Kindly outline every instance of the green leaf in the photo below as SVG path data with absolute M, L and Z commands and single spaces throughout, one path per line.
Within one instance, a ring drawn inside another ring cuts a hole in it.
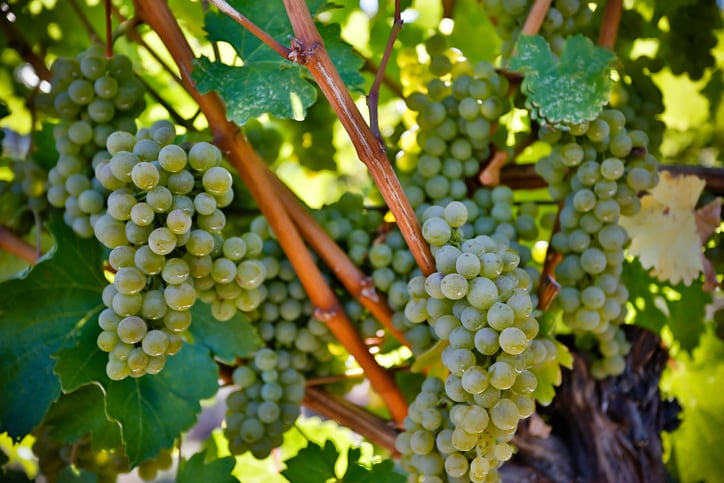
M 477 0 L 457 0 L 454 4 L 454 28 L 448 40 L 448 45 L 460 47 L 464 55 L 473 62 L 484 61 L 494 61 L 497 54 L 500 50 L 501 40 L 496 33 L 495 28 L 485 10 Z
M 89 323 L 81 329 L 74 345 L 63 349 L 53 355 L 57 360 L 53 372 L 59 376 L 62 390 L 66 393 L 71 393 L 81 387 L 98 382 L 104 383 L 110 381 L 107 377 L 105 369 L 108 359 L 108 354 L 100 350 L 97 345 L 97 337 L 101 330 L 95 323 Z
M 263 346 L 263 342 L 254 327 L 249 321 L 247 317 L 238 312 L 233 318 L 227 321 L 220 322 L 211 315 L 210 305 L 197 301 L 191 310 L 192 316 L 192 323 L 189 329 L 196 343 L 206 347 L 221 360 L 228 363 L 233 362 L 236 357 L 244 358 Z
M 688 287 L 683 284 L 676 285 L 669 290 L 664 290 L 669 311 L 668 325 L 676 341 L 680 344 L 682 349 L 690 352 L 696 348 L 699 344 L 701 336 L 706 330 L 706 307 L 712 300 L 711 293 L 704 291 L 702 280 L 696 280 Z
M 96 382 L 102 385 L 106 393 L 106 411 L 109 417 L 120 422 L 122 439 L 132 465 L 156 456 L 161 449 L 171 447 L 176 438 L 195 423 L 196 415 L 201 409 L 199 401 L 213 396 L 218 389 L 218 369 L 209 353 L 209 349 L 203 345 L 186 343 L 178 353 L 169 357 L 163 370 L 158 375 L 146 375 L 138 379 L 128 378 L 121 381 L 111 381 L 104 372 L 108 356 L 98 348 L 95 342 L 99 328 L 90 326 L 84 329 L 75 346 L 58 352 L 56 370 L 60 376 L 65 391 Z
M 701 280 L 696 280 L 688 288 L 683 283 L 673 286 L 659 281 L 650 277 L 638 260 L 625 264 L 622 279 L 629 290 L 629 299 L 636 312 L 632 321 L 636 324 L 659 334 L 664 327 L 668 327 L 676 342 L 678 342 L 683 350 L 690 352 L 697 347 L 700 338 L 705 330 L 706 312 L 706 305 L 710 303 L 712 298 L 710 293 L 703 291 Z
M 297 483 L 315 483 L 324 482 L 331 478 L 336 479 L 335 466 L 339 454 L 337 449 L 332 441 L 327 440 L 323 448 L 315 443 L 311 442 L 294 457 L 285 461 L 287 468 L 281 472 L 290 482 Z
M 84 386 L 69 394 L 63 395 L 51 406 L 44 421 L 44 425 L 48 427 L 50 437 L 58 441 L 72 443 L 78 440 L 87 433 L 91 433 L 91 445 L 94 451 L 118 448 L 122 445 L 120 427 L 117 421 L 112 421 L 106 416 L 104 394 L 100 386 L 94 384 Z
M 345 483 L 403 483 L 407 481 L 407 477 L 394 471 L 394 464 L 392 460 L 384 460 L 378 463 L 374 464 L 369 468 L 359 462 L 361 452 L 359 448 L 350 448 L 348 451 L 348 466 L 345 474 L 341 481 Z
M 719 481 L 724 471 L 724 461 L 720 456 L 721 449 L 724 444 L 724 434 L 721 430 L 724 426 L 724 398 L 718 397 L 716 389 L 724 385 L 724 345 L 711 331 L 707 331 L 702 338 L 701 346 L 693 352 L 693 357 L 684 356 L 671 368 L 668 381 L 663 379 L 662 385 L 669 385 L 671 393 L 683 407 L 681 426 L 670 435 L 674 458 L 678 471 L 679 480 L 685 483 L 705 481 Z
M 323 25 L 317 25 L 326 49 L 333 63 L 344 83 L 350 90 L 363 93 L 364 78 L 360 72 L 364 64 L 364 59 L 356 54 L 351 46 L 342 40 L 341 35 L 341 28 L 339 24 Z
M 257 61 L 241 67 L 230 66 L 201 57 L 194 61 L 195 68 L 192 74 L 200 91 L 204 93 L 216 90 L 226 102 L 227 118 L 236 123 L 242 125 L 251 119 L 266 113 L 281 118 L 303 119 L 307 108 L 316 100 L 316 89 L 303 77 L 304 67 L 287 61 Z
M 231 473 L 235 465 L 235 460 L 233 456 L 228 456 L 213 460 L 207 463 L 205 462 L 206 454 L 204 451 L 193 455 L 189 460 L 181 459 L 177 476 L 177 483 L 184 483 L 210 482 L 219 483 L 232 483 L 238 481 Z
M 566 39 L 560 60 L 554 55 L 545 39 L 540 36 L 527 36 L 521 35 L 518 42 L 518 53 L 510 61 L 511 68 L 526 75 L 521 86 L 528 97 L 527 102 L 534 118 L 541 118 L 552 124 L 575 124 L 594 119 L 608 101 L 611 88 L 610 72 L 612 63 L 616 57 L 612 52 L 596 46 L 586 36 L 578 35 Z
M 425 368 L 429 368 L 428 377 L 438 377 L 442 380 L 446 379 L 448 371 L 442 363 L 441 357 L 444 350 L 449 344 L 448 340 L 439 339 L 433 346 L 423 353 L 416 356 L 416 359 L 411 368 L 411 372 L 422 372 Z
M 182 431 L 189 429 L 196 421 L 196 415 L 202 410 L 199 401 L 213 396 L 218 389 L 218 372 L 217 367 L 205 348 L 194 344 L 186 344 L 178 354 L 168 358 L 165 368 L 157 375 L 147 375 L 138 379 L 128 378 L 122 381 L 110 381 L 105 384 L 108 415 L 121 422 L 122 435 L 130 462 L 134 466 L 142 461 L 156 456 L 161 449 L 171 447 Z
M 223 13 L 216 12 L 206 15 L 206 28 L 209 40 L 229 42 L 245 64 L 235 67 L 201 57 L 194 62 L 196 68 L 192 74 L 202 92 L 217 90 L 226 103 L 228 119 L 242 125 L 250 119 L 267 113 L 279 118 L 304 119 L 306 109 L 316 100 L 316 92 L 304 67 L 282 58 L 276 52 Z M 233 0 L 228 3 L 282 44 L 288 47 L 293 37 L 293 31 L 282 2 L 260 2 L 248 0 Z M 350 45 L 341 40 L 339 24 L 318 25 L 318 29 L 333 62 L 347 87 L 360 92 L 365 80 L 360 73 L 364 60 L 354 53 Z M 326 4 L 321 0 L 308 1 L 308 7 L 314 15 Z
M 29 433 L 41 420 L 51 403 L 60 393 L 60 383 L 52 371 L 54 363 L 50 356 L 59 349 L 72 344 L 78 329 L 102 308 L 101 293 L 107 282 L 103 277 L 100 264 L 102 251 L 97 241 L 79 239 L 59 218 L 50 221 L 50 229 L 55 238 L 57 247 L 52 256 L 45 258 L 21 278 L 7 281 L 0 285 L 3 296 L 0 300 L 0 385 L 3 395 L 0 399 L 0 432 L 7 431 L 10 436 L 17 439 Z

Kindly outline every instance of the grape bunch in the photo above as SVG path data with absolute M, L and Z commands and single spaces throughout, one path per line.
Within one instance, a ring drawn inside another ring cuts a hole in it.
M 462 211 L 461 204 L 466 214 L 466 221 L 454 230 L 456 240 L 470 239 L 479 236 L 484 236 L 510 248 L 518 254 L 520 277 L 528 277 L 532 289 L 538 283 L 539 273 L 530 263 L 532 256 L 530 248 L 520 241 L 537 239 L 538 233 L 536 221 L 538 209 L 534 204 L 523 203 L 515 214 L 512 189 L 502 185 L 494 188 L 478 188 L 471 199 L 466 199 L 453 205 Z M 415 354 L 423 352 L 435 343 L 436 337 L 433 329 L 428 325 L 411 321 L 406 315 L 405 311 L 411 296 L 408 284 L 413 277 L 420 275 L 419 268 L 409 269 L 403 261 L 411 256 L 399 231 L 395 228 L 381 240 L 382 244 L 373 246 L 370 252 L 370 261 L 373 268 L 372 275 L 377 288 L 387 295 L 390 306 L 394 312 L 393 323 L 396 329 L 403 331 Z M 438 205 L 423 204 L 419 207 L 426 209 L 420 220 L 424 223 L 431 216 L 439 217 L 444 212 L 444 208 Z M 395 277 L 389 287 L 379 286 L 377 280 L 393 276 Z M 533 304 L 537 306 L 537 296 L 532 293 Z M 378 271 L 383 271 L 381 276 L 374 277 Z M 432 301 L 433 306 L 439 302 Z
M 106 59 L 102 45 L 94 45 L 74 58 L 58 58 L 51 67 L 52 77 L 50 94 L 39 97 L 39 108 L 52 117 L 60 119 L 60 123 L 54 126 L 53 132 L 59 157 L 56 165 L 48 174 L 48 202 L 53 206 L 64 210 L 64 220 L 78 236 L 89 238 L 93 236 L 91 217 L 102 213 L 107 190 L 93 177 L 93 170 L 97 164 L 108 156 L 105 147 L 108 136 L 115 131 L 136 132 L 135 119 L 145 107 L 145 87 L 142 82 L 134 77 L 132 66 L 128 57 L 118 54 Z
M 643 55 L 632 61 L 623 60 L 623 66 L 619 73 L 621 78 L 614 84 L 610 100 L 610 107 L 619 110 L 626 116 L 627 129 L 645 131 L 649 139 L 648 151 L 653 153 L 657 152 L 662 142 L 665 128 L 665 123 L 658 118 L 664 111 L 663 97 L 660 89 L 652 79 L 650 73 L 660 70 L 662 64 L 659 59 L 652 59 Z
M 701 79 L 706 69 L 715 65 L 715 58 L 712 52 L 713 48 L 717 45 L 718 39 L 716 31 L 723 26 L 720 7 L 716 0 L 698 0 L 693 2 L 687 2 L 667 14 L 669 25 L 669 31 L 662 37 L 659 55 L 675 76 L 686 72 L 693 81 Z
M 58 441 L 52 438 L 50 428 L 44 425 L 34 431 L 35 438 L 32 449 L 38 460 L 38 470 L 48 482 L 55 482 L 62 479 L 61 472 L 70 466 L 94 473 L 96 480 L 100 483 L 115 483 L 119 474 L 130 472 L 130 463 L 122 449 L 93 451 L 90 433 L 82 436 L 75 442 Z
M 227 220 L 221 210 L 233 200 L 231 173 L 221 165 L 221 152 L 214 146 L 205 142 L 196 143 L 187 151 L 173 143 L 175 131 L 171 122 L 159 121 L 148 129 L 140 129 L 135 136 L 129 132 L 117 131 L 108 136 L 107 147 L 110 158 L 96 164 L 95 177 L 103 187 L 111 192 L 107 200 L 107 212 L 94 219 L 93 229 L 97 239 L 110 250 L 109 263 L 116 272 L 112 283 L 103 290 L 102 299 L 107 308 L 99 314 L 99 324 L 102 329 L 97 341 L 99 348 L 110 354 L 106 369 L 108 376 L 115 380 L 158 373 L 163 367 L 167 356 L 175 354 L 181 348 L 183 332 L 191 325 L 190 309 L 197 298 L 196 280 L 215 275 L 216 262 L 224 245 L 221 233 Z
M 554 0 L 548 10 L 539 33 L 547 40 L 553 52 L 560 55 L 563 49 L 565 38 L 585 30 L 590 22 L 595 8 L 600 2 L 596 0 L 592 1 L 576 0 Z M 512 55 L 516 43 L 529 12 L 534 3 L 534 0 L 484 0 L 483 4 L 489 16 L 493 17 L 497 20 L 496 29 L 502 40 L 501 52 L 504 58 L 508 58 Z
M 422 229 L 435 257 L 437 271 L 425 277 L 421 275 L 411 279 L 407 287 L 411 298 L 405 308 L 405 317 L 414 324 L 428 324 L 443 347 L 441 361 L 448 373 L 445 381 L 432 378 L 426 380 L 404 423 L 405 431 L 398 437 L 397 448 L 403 455 L 402 465 L 419 481 L 499 481 L 498 467 L 512 456 L 513 447 L 509 444 L 520 420 L 528 417 L 536 410 L 533 394 L 538 381 L 531 368 L 555 358 L 557 353 L 549 340 L 537 338 L 540 326 L 533 316 L 532 281 L 527 271 L 519 267 L 520 258 L 505 236 L 478 235 L 467 239 L 460 229 L 468 220 L 468 211 L 462 202 L 452 202 L 444 207 L 434 206 L 426 210 Z
M 284 432 L 290 429 L 300 414 L 305 387 L 305 378 L 297 367 L 298 363 L 293 354 L 288 351 L 264 347 L 256 352 L 247 364 L 237 367 L 232 374 L 233 382 L 238 388 L 226 398 L 227 410 L 225 420 L 224 434 L 229 443 L 229 450 L 234 454 L 241 454 L 250 451 L 255 458 L 262 459 L 268 456 L 273 449 L 282 445 Z
M 568 133 L 544 127 L 539 132 L 540 138 L 554 146 L 551 154 L 537 161 L 536 170 L 548 183 L 551 194 L 562 203 L 559 215 L 560 229 L 551 239 L 551 247 L 564 257 L 554 271 L 561 288 L 555 303 L 563 312 L 563 320 L 585 343 L 592 338 L 597 341 L 601 359 L 594 362 L 590 370 L 598 377 L 621 374 L 625 367 L 624 356 L 630 348 L 620 327 L 625 317 L 628 292 L 621 279 L 628 234 L 618 223 L 619 216 L 632 216 L 640 210 L 639 192 L 651 189 L 658 183 L 657 160 L 647 151 L 648 139 L 644 132 L 626 129 L 626 118 L 621 111 L 606 109 L 590 124 L 572 127 Z
M 401 152 L 396 161 L 396 166 L 407 195 L 413 207 L 429 202 L 443 204 L 451 200 L 462 200 L 469 194 L 466 179 L 476 176 L 482 163 L 488 160 L 491 153 L 491 141 L 499 118 L 510 110 L 507 79 L 496 72 L 494 66 L 486 61 L 473 65 L 457 51 L 446 49 L 445 39 L 438 34 L 426 40 L 426 48 L 430 56 L 429 73 L 430 79 L 426 86 L 427 92 L 417 92 L 407 97 L 407 106 L 417 113 L 417 123 L 400 137 Z M 419 216 L 425 208 L 418 210 Z
M 272 449 L 281 445 L 284 433 L 290 428 L 300 413 L 300 407 L 307 377 L 320 377 L 343 374 L 346 369 L 346 354 L 339 346 L 332 352 L 329 347 L 336 342 L 326 324 L 314 316 L 314 308 L 291 264 L 286 258 L 267 221 L 262 215 L 252 220 L 247 237 L 256 241 L 254 260 L 264 273 L 264 283 L 253 289 L 257 295 L 248 306 L 237 303 L 237 308 L 252 320 L 265 346 L 252 354 L 248 361 L 234 370 L 232 378 L 238 389 L 228 396 L 225 433 L 233 453 L 238 454 L 250 451 L 257 458 L 265 458 Z M 218 294 L 200 293 L 200 298 L 210 297 L 211 304 Z

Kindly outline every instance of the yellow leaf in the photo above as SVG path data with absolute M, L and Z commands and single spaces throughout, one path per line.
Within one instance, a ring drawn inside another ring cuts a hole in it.
M 661 173 L 659 184 L 641 199 L 642 208 L 638 214 L 632 217 L 622 217 L 620 223 L 629 233 L 631 240 L 629 253 L 639 258 L 644 268 L 651 269 L 651 275 L 661 280 L 676 284 L 683 281 L 687 285 L 697 278 L 704 269 L 704 260 L 702 248 L 703 236 L 710 237 L 713 224 L 718 228 L 719 222 L 714 220 L 716 208 L 712 207 L 700 213 L 694 209 L 705 185 L 704 181 L 695 176 L 686 175 L 675 177 L 668 170 Z

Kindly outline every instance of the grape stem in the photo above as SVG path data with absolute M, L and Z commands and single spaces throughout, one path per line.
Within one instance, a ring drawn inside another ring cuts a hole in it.
M 539 32 L 543 22 L 553 0 L 536 0 L 531 8 L 524 25 L 520 33 L 522 35 L 535 35 Z
M 399 456 L 395 447 L 395 440 L 398 432 L 386 421 L 358 406 L 338 396 L 326 392 L 316 387 L 306 387 L 303 403 L 306 407 L 321 415 L 335 420 L 339 423 L 350 428 L 373 443 L 390 451 L 395 456 Z
M 242 14 L 230 5 L 224 0 L 208 0 L 221 11 L 233 19 L 271 48 L 281 56 L 287 58 L 291 50 L 280 43 Z
M 40 255 L 40 251 L 21 238 L 9 228 L 3 225 L 0 225 L 0 249 L 12 254 L 32 264 L 36 263 Z
M 236 125 L 226 119 L 226 108 L 220 97 L 214 92 L 202 94 L 197 90 L 191 77 L 193 53 L 173 14 L 165 2 L 147 2 L 135 0 L 136 12 L 155 30 L 178 65 L 186 88 L 202 109 L 214 134 L 215 140 L 226 153 L 229 161 L 236 168 L 276 234 L 282 247 L 318 313 L 325 318 L 331 332 L 356 360 L 366 373 L 373 387 L 384 401 L 397 424 L 401 424 L 407 412 L 407 404 L 392 375 L 377 363 L 343 310 L 336 296 L 325 280 L 281 201 L 277 197 L 275 187 L 270 183 L 265 164 Z
M 615 43 L 621 18 L 623 5 L 623 0 L 607 0 L 604 16 L 598 41 L 598 46 L 614 50 Z
M 383 73 L 382 82 L 396 97 L 403 98 L 404 94 L 401 85 L 394 79 L 387 75 Z M 356 54 L 365 59 L 363 66 L 364 70 L 372 73 L 376 73 L 379 71 L 379 67 L 372 61 L 364 56 L 361 52 L 355 50 Z
M 482 186 L 497 186 L 501 180 L 501 170 L 507 161 L 508 159 L 508 153 L 503 150 L 496 150 L 493 156 L 484 168 L 479 175 L 479 180 Z
M 435 272 L 435 264 L 428 245 L 422 237 L 421 229 L 414 212 L 387 157 L 385 148 L 366 123 L 350 95 L 329 56 L 304 0 L 283 0 L 295 34 L 291 59 L 306 66 L 335 111 L 342 124 L 350 137 L 360 159 L 367 167 L 374 181 L 390 209 L 415 259 L 423 274 L 427 275 Z
M 400 0 L 395 0 L 395 9 L 391 31 L 379 66 L 376 73 L 374 80 L 367 97 L 367 103 L 370 120 L 370 127 L 375 136 L 379 139 L 381 139 L 379 127 L 378 109 L 379 103 L 379 93 L 385 71 L 397 37 L 403 26 L 403 22 L 401 18 L 401 11 Z

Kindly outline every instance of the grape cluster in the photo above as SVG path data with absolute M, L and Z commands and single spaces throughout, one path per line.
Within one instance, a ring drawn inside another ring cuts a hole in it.
M 467 221 L 450 232 L 452 239 L 457 243 L 465 239 L 483 236 L 509 248 L 518 254 L 520 276 L 527 276 L 532 288 L 538 283 L 539 273 L 535 268 L 529 265 L 532 255 L 528 246 L 519 241 L 536 239 L 538 235 L 536 220 L 538 209 L 534 204 L 521 204 L 516 215 L 513 200 L 513 191 L 505 186 L 498 186 L 493 189 L 480 188 L 475 191 L 472 198 L 457 202 L 452 206 L 464 207 Z M 416 323 L 408 318 L 405 311 L 410 299 L 408 283 L 410 279 L 420 274 L 419 269 L 403 270 L 408 268 L 400 261 L 411 256 L 399 231 L 395 228 L 383 240 L 384 244 L 376 249 L 384 254 L 390 252 L 395 254 L 392 258 L 386 257 L 387 266 L 378 260 L 376 268 L 371 258 L 374 269 L 372 273 L 378 289 L 387 294 L 389 304 L 395 313 L 393 317 L 393 324 L 396 329 L 403 331 L 415 354 L 422 352 L 434 344 L 437 337 L 429 325 Z M 396 277 L 387 289 L 378 285 L 375 276 L 376 271 L 391 269 Z M 443 207 L 424 203 L 418 207 L 426 209 L 420 218 L 423 223 L 432 216 L 439 218 L 444 211 Z M 534 307 L 537 303 L 537 296 L 532 294 Z
M 128 458 L 122 450 L 102 450 L 97 452 L 93 451 L 90 434 L 86 434 L 73 443 L 57 441 L 51 438 L 49 428 L 41 425 L 34 433 L 36 438 L 32 447 L 33 453 L 38 457 L 38 471 L 50 482 L 59 481 L 59 476 L 63 470 L 71 465 L 75 468 L 94 473 L 97 481 L 101 483 L 115 483 L 119 474 L 129 472 L 131 468 Z
M 0 180 L 0 195 L 8 192 L 16 196 L 22 197 L 26 200 L 23 204 L 36 211 L 41 211 L 47 207 L 47 201 L 44 196 L 47 190 L 47 172 L 31 159 L 23 160 L 10 159 L 9 166 L 13 175 L 12 180 Z
M 232 452 L 238 454 L 249 451 L 257 458 L 265 458 L 272 449 L 281 445 L 283 435 L 292 425 L 299 414 L 307 376 L 322 376 L 342 374 L 346 369 L 344 352 L 336 349 L 337 356 L 329 349 L 334 339 L 326 324 L 314 316 L 314 308 L 291 264 L 285 257 L 281 247 L 264 217 L 260 216 L 251 221 L 250 231 L 246 236 L 258 243 L 253 249 L 257 258 L 253 260 L 264 272 L 264 283 L 253 289 L 256 293 L 250 305 L 236 303 L 237 308 L 252 320 L 265 347 L 255 352 L 245 364 L 237 367 L 233 373 L 233 383 L 240 388 L 228 396 L 225 433 Z M 202 299 L 208 294 L 201 293 Z
M 60 119 L 53 132 L 59 157 L 56 165 L 48 174 L 48 201 L 52 206 L 64 209 L 64 219 L 77 235 L 86 238 L 93 237 L 91 217 L 102 213 L 107 189 L 93 177 L 93 168 L 109 155 L 104 149 L 109 135 L 118 130 L 132 132 L 136 130 L 135 119 L 145 106 L 145 86 L 134 76 L 132 66 L 128 57 L 118 54 L 106 59 L 102 45 L 94 45 L 74 58 L 58 58 L 51 67 L 52 77 L 50 94 L 39 98 L 39 107 L 49 115 Z
M 158 373 L 164 366 L 167 355 L 174 355 L 182 346 L 181 334 L 191 323 L 190 309 L 197 298 L 195 281 L 215 274 L 215 260 L 224 245 L 220 234 L 225 225 L 225 216 L 221 209 L 230 203 L 233 197 L 231 173 L 220 165 L 221 153 L 215 146 L 201 141 L 187 151 L 173 143 L 176 131 L 170 122 L 160 121 L 148 129 L 140 129 L 136 135 L 118 130 L 107 137 L 107 147 L 110 158 L 102 160 L 95 166 L 95 178 L 103 187 L 111 192 L 107 200 L 107 212 L 92 219 L 95 237 L 110 250 L 109 263 L 116 272 L 113 283 L 104 289 L 102 299 L 107 308 L 99 314 L 99 325 L 103 330 L 97 340 L 99 348 L 110 354 L 106 370 L 109 377 L 115 380 Z
M 229 449 L 234 454 L 239 454 L 249 451 L 258 459 L 266 458 L 274 448 L 281 446 L 284 433 L 291 428 L 299 415 L 305 388 L 305 378 L 295 366 L 298 362 L 290 351 L 266 347 L 257 351 L 248 363 L 235 368 L 232 376 L 234 384 L 240 388 L 229 394 L 226 401 L 227 405 L 224 433 L 229 443 Z
M 560 229 L 551 239 L 552 248 L 564 257 L 555 270 L 556 279 L 562 285 L 556 303 L 563 312 L 563 321 L 584 341 L 591 337 L 597 340 L 602 358 L 593 363 L 591 370 L 598 377 L 621 374 L 625 366 L 624 356 L 630 347 L 619 326 L 624 322 L 628 292 L 621 280 L 625 248 L 629 240 L 627 232 L 618 223 L 619 217 L 635 215 L 640 209 L 639 192 L 651 189 L 658 183 L 657 161 L 647 150 L 648 139 L 644 131 L 626 130 L 626 118 L 619 110 L 605 109 L 592 123 L 573 127 L 568 133 L 543 127 L 539 134 L 542 140 L 555 145 L 550 155 L 539 160 L 535 169 L 548 182 L 551 195 L 563 203 L 559 215 Z
M 663 65 L 659 60 L 642 56 L 632 61 L 623 60 L 623 66 L 619 73 L 621 77 L 619 81 L 614 84 L 610 100 L 610 107 L 619 110 L 625 115 L 628 129 L 645 131 L 649 139 L 648 151 L 657 153 L 662 142 L 665 128 L 665 123 L 658 118 L 664 111 L 663 97 L 660 89 L 652 79 L 650 73 L 658 71 Z
M 137 470 L 140 478 L 145 481 L 152 481 L 156 480 L 159 471 L 169 470 L 173 464 L 173 454 L 171 449 L 162 449 L 155 458 L 145 460 L 138 465 Z
M 701 79 L 706 69 L 715 64 L 715 58 L 712 52 L 718 41 L 716 30 L 722 27 L 722 19 L 719 5 L 716 0 L 698 0 L 680 6 L 667 14 L 669 29 L 667 33 L 662 36 L 659 55 L 667 66 L 669 66 L 673 74 L 678 75 L 685 73 L 693 80 Z
M 547 40 L 553 52 L 560 55 L 563 49 L 565 38 L 586 29 L 590 23 L 595 6 L 599 3 L 598 0 L 591 1 L 577 0 L 554 0 L 547 12 L 539 33 Z M 493 17 L 497 20 L 496 27 L 498 33 L 503 41 L 501 51 L 504 58 L 509 58 L 512 54 L 516 43 L 529 12 L 534 3 L 534 0 L 484 0 L 483 4 L 489 16 Z
M 491 153 L 492 136 L 499 118 L 510 109 L 507 79 L 496 72 L 492 64 L 483 62 L 473 65 L 458 52 L 446 48 L 443 36 L 436 35 L 427 40 L 426 47 L 430 56 L 429 73 L 430 79 L 426 86 L 427 92 L 417 92 L 407 97 L 407 106 L 418 113 L 416 125 L 402 135 L 400 142 L 402 150 L 396 161 L 402 184 L 413 207 L 417 207 L 425 202 L 443 204 L 451 200 L 463 200 L 468 194 L 468 187 L 465 180 L 477 175 L 481 164 L 488 159 Z
M 468 220 L 468 211 L 462 202 L 451 202 L 445 207 L 433 206 L 426 211 L 422 229 L 435 257 L 437 271 L 425 277 L 421 275 L 411 279 L 407 287 L 411 297 L 405 308 L 406 319 L 416 324 L 428 324 L 443 345 L 442 363 L 449 373 L 444 382 L 437 379 L 426 380 L 405 421 L 405 432 L 398 437 L 397 448 L 403 455 L 403 465 L 415 476 L 426 481 L 499 481 L 497 468 L 512 456 L 513 447 L 509 444 L 520 420 L 528 417 L 536 410 L 533 395 L 538 380 L 530 369 L 556 357 L 555 345 L 545 339 L 536 339 L 540 327 L 532 314 L 534 307 L 530 292 L 532 288 L 531 278 L 526 270 L 519 268 L 520 257 L 504 236 L 478 235 L 467 239 L 460 229 Z

